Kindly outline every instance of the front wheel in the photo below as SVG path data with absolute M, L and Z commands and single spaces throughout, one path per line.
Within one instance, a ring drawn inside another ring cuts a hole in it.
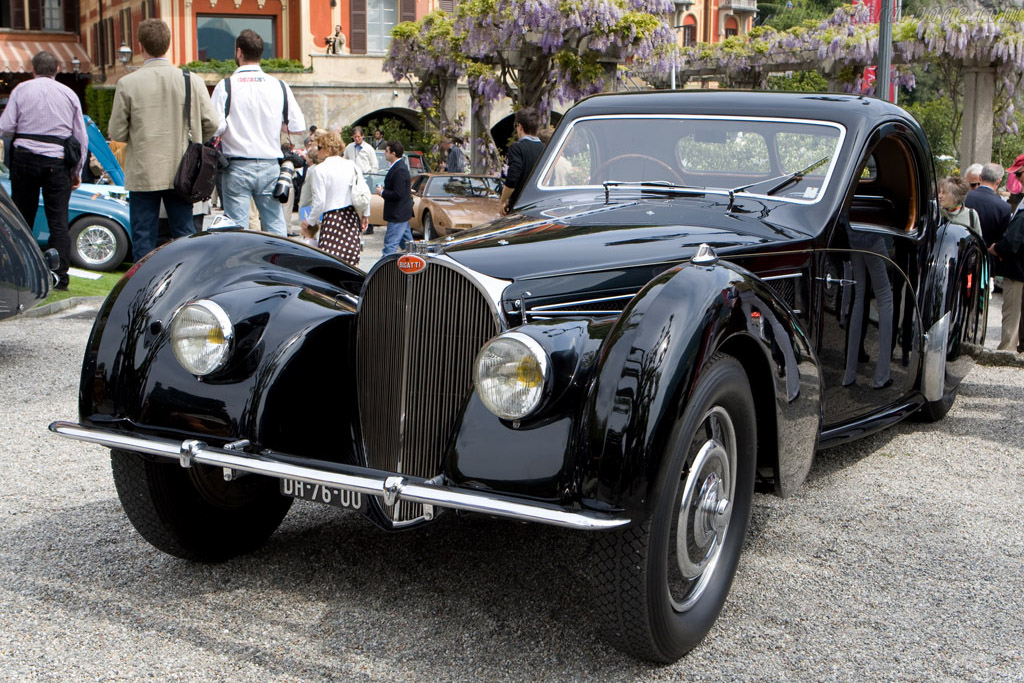
M 154 460 L 134 452 L 111 450 L 111 459 L 114 481 L 120 501 L 131 523 L 144 538 L 158 549 L 180 558 L 204 562 L 218 562 L 259 549 L 280 524 L 291 505 L 292 499 L 279 494 L 277 480 L 257 475 L 246 475 L 229 482 L 224 480 L 222 468 L 196 464 L 184 469 L 174 462 Z
M 422 218 L 423 238 L 426 241 L 430 241 L 438 236 L 435 229 L 432 217 L 429 211 L 425 211 Z
M 756 456 L 754 405 L 748 380 L 739 362 L 728 356 L 716 356 L 703 372 L 682 418 L 678 421 L 665 457 L 660 488 L 648 517 L 627 529 L 605 534 L 598 538 L 599 608 L 608 639 L 618 650 L 657 663 L 670 663 L 682 657 L 705 637 L 723 607 L 737 567 L 751 509 Z
M 101 271 L 112 271 L 123 262 L 128 253 L 129 241 L 124 229 L 113 220 L 99 216 L 86 216 L 79 219 L 69 227 L 72 244 L 71 261 L 74 266 L 88 270 Z

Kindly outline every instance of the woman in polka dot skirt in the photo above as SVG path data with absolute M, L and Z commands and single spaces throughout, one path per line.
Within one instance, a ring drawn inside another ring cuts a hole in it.
M 320 224 L 319 239 L 319 248 L 354 266 L 358 265 L 362 245 L 359 233 L 368 226 L 369 208 L 364 216 L 359 216 L 352 205 L 351 187 L 357 170 L 353 162 L 343 157 L 344 145 L 338 133 L 328 132 L 318 135 L 319 155 L 322 160 L 317 166 L 312 178 L 312 189 L 313 199 L 308 223 L 313 225 Z M 303 226 L 308 227 L 305 220 Z

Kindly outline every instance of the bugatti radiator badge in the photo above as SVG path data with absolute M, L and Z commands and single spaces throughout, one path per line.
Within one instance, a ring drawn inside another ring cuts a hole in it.
M 397 262 L 397 266 L 400 271 L 408 275 L 414 274 L 420 272 L 425 269 L 427 264 L 425 260 L 419 256 L 406 254 L 400 257 Z

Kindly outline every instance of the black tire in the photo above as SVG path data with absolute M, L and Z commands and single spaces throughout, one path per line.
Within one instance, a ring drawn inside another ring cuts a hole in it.
M 257 475 L 246 475 L 230 482 L 223 481 L 223 469 L 195 464 L 190 468 L 182 468 L 177 462 L 159 462 L 129 451 L 111 450 L 111 459 L 114 481 L 120 501 L 132 525 L 150 543 L 158 549 L 180 558 L 203 562 L 219 562 L 260 549 L 280 524 L 291 505 L 293 499 L 280 495 L 277 480 Z
M 657 663 L 673 663 L 698 644 L 710 630 L 726 600 L 738 563 L 750 515 L 756 460 L 756 420 L 749 382 L 740 364 L 730 356 L 715 356 L 700 377 L 682 418 L 677 423 L 665 459 L 664 478 L 649 517 L 621 531 L 604 534 L 597 538 L 598 606 L 608 640 L 618 649 L 630 655 Z M 707 510 L 731 495 L 731 502 L 720 515 Z M 684 517 L 685 543 L 680 547 L 676 542 L 680 517 Z
M 425 211 L 423 215 L 421 224 L 422 222 L 423 240 L 428 241 L 438 237 L 433 222 L 432 217 L 429 211 Z
M 128 253 L 129 241 L 124 229 L 116 221 L 100 216 L 89 215 L 79 218 L 70 226 L 71 246 L 71 264 L 77 267 L 95 271 L 112 271 L 124 261 Z

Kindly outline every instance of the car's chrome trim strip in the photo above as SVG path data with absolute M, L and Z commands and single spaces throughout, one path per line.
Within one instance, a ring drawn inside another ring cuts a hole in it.
M 531 312 L 550 312 L 572 306 L 581 306 L 589 304 L 612 301 L 627 300 L 634 298 L 636 293 L 619 295 L 590 299 L 569 301 L 560 303 L 535 306 L 530 309 Z
M 75 423 L 59 421 L 49 425 L 50 431 L 68 438 L 94 443 L 107 447 L 144 453 L 180 462 L 186 468 L 196 463 L 280 478 L 298 479 L 307 483 L 340 488 L 396 501 L 400 500 L 582 530 L 599 530 L 617 528 L 629 523 L 629 517 L 595 511 L 569 510 L 552 505 L 534 502 L 526 502 L 497 494 L 449 487 L 416 477 L 390 474 L 357 466 L 330 464 L 337 472 L 291 464 L 275 457 L 272 453 L 241 455 L 236 451 L 212 447 L 194 439 L 178 442 L 170 439 L 137 436 L 85 427 Z

